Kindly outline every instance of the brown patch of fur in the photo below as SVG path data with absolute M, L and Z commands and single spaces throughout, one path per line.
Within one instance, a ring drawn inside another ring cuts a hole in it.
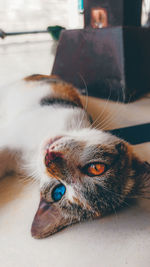
M 38 74 L 35 74 L 28 76 L 23 79 L 28 82 L 29 81 L 42 81 L 50 79 L 58 79 L 59 82 L 59 78 L 57 76 L 53 75 L 44 75 Z
M 61 83 L 57 83 L 52 85 L 52 88 L 54 92 L 56 97 L 61 97 L 63 99 L 68 100 L 75 103 L 76 104 L 80 107 L 83 108 L 81 101 L 80 96 L 76 89 L 73 86 L 73 85 L 63 82 Z
M 47 171 L 48 175 L 50 175 L 50 178 L 54 178 L 55 179 L 60 180 L 59 176 L 60 178 L 60 173 L 59 168 L 57 168 L 55 163 L 51 163 L 50 169 L 48 166 Z
M 46 75 L 34 74 L 36 75 L 32 75 L 25 78 L 24 80 L 28 82 L 41 81 L 45 81 L 51 83 L 51 89 L 52 89 L 54 93 L 54 97 L 58 98 L 58 97 L 63 99 L 64 100 L 68 100 L 75 103 L 77 105 L 82 108 L 83 108 L 82 101 L 81 103 L 80 95 L 75 87 L 71 84 L 67 83 L 63 81 L 58 77 L 54 75 Z M 56 81 L 53 81 L 53 79 L 55 80 L 56 78 Z

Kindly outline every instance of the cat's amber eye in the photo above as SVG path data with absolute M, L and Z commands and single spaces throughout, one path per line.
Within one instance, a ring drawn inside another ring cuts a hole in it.
M 98 176 L 104 173 L 106 169 L 106 166 L 104 164 L 100 163 L 91 163 L 87 165 L 84 169 L 85 173 L 90 176 Z

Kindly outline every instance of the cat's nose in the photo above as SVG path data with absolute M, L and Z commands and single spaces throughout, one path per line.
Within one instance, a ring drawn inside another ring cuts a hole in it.
M 49 167 L 50 162 L 54 162 L 55 161 L 63 158 L 63 156 L 61 152 L 49 151 L 48 149 L 45 157 L 45 163 L 46 167 Z

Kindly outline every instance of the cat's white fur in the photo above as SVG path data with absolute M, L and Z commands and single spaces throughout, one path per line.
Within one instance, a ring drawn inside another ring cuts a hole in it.
M 90 127 L 88 116 L 84 110 L 80 108 L 65 108 L 61 107 L 57 108 L 53 106 L 40 106 L 40 100 L 44 97 L 55 95 L 50 84 L 41 82 L 30 82 L 22 81 L 13 84 L 5 93 L 1 99 L 0 112 L 0 177 L 4 176 L 7 171 L 14 169 L 17 171 L 21 171 L 26 177 L 31 176 L 40 181 L 40 187 L 46 186 L 50 182 L 50 178 L 46 171 L 46 168 L 44 162 L 44 147 L 50 139 L 61 135 L 64 136 L 63 141 L 65 144 L 71 138 L 82 141 L 86 141 L 87 145 L 101 143 L 105 143 L 112 138 L 116 138 L 103 132 L 88 128 Z M 72 201 L 74 194 L 73 189 L 67 184 L 68 199 Z M 59 141 L 58 139 L 57 149 L 59 150 Z

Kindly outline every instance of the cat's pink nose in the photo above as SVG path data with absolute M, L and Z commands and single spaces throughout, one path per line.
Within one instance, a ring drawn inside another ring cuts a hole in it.
M 60 160 L 63 156 L 61 152 L 50 151 L 48 149 L 45 157 L 45 163 L 47 167 L 49 166 L 50 162 L 54 161 L 52 162 L 56 161 L 55 160 L 60 158 Z

